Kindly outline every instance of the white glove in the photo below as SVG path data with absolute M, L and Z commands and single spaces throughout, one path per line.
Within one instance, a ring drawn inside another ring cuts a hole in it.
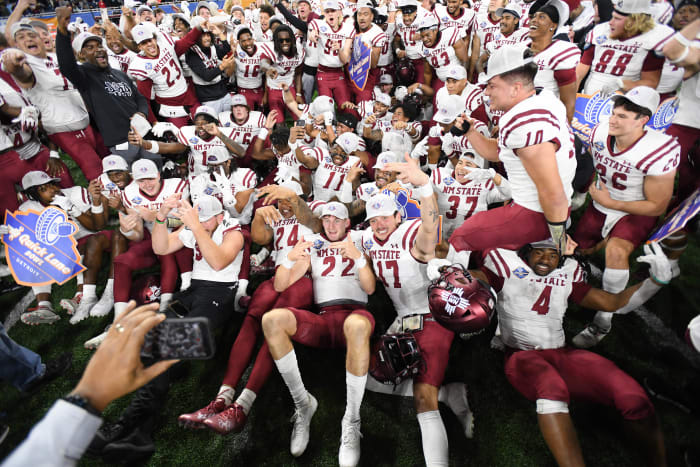
M 190 21 L 191 28 L 193 29 L 197 27 L 198 27 L 206 21 L 203 17 L 196 15 L 198 16 L 193 16 Z
M 4 224 L 0 224 L 0 236 L 2 236 L 9 233 L 9 228 L 8 226 Z
M 220 192 L 222 196 L 223 204 L 226 207 L 233 205 L 235 205 L 235 199 L 231 185 L 230 181 L 223 172 L 223 169 L 220 169 L 220 172 L 214 172 L 213 175 L 215 182 L 214 183 L 216 187 Z
M 239 303 L 241 298 L 247 295 L 248 280 L 244 279 L 239 279 L 238 287 L 237 290 L 234 301 L 234 311 L 239 312 L 245 311 Z
M 637 261 L 647 263 L 650 265 L 650 273 L 653 279 L 662 284 L 667 284 L 673 279 L 673 274 L 670 262 L 664 253 L 660 245 L 653 241 L 651 244 L 644 244 L 644 251 L 645 255 L 637 258 Z
M 140 5 L 141 3 L 140 1 L 134 0 L 124 0 L 124 6 L 126 6 L 128 8 L 133 9 Z
M 470 171 L 466 176 L 467 179 L 476 182 L 484 182 L 491 179 L 495 176 L 496 172 L 493 168 L 487 169 L 474 168 L 470 170 Z
M 332 111 L 327 111 L 323 113 L 324 120 L 324 124 L 325 126 L 329 126 L 332 125 L 333 120 L 334 116 Z
M 189 18 L 190 14 L 189 6 L 189 2 L 188 2 L 184 0 L 180 3 L 180 10 L 182 14 Z
M 437 279 L 441 276 L 440 268 L 445 266 L 449 266 L 453 264 L 450 260 L 437 258 L 432 258 L 434 259 L 429 260 L 427 267 L 427 274 L 428 278 L 432 281 Z
M 442 144 L 441 148 L 443 153 L 449 157 L 455 152 L 453 145 L 454 139 L 454 135 L 448 132 L 442 138 Z
M 53 200 L 50 204 L 54 206 L 58 207 L 63 210 L 70 215 L 74 217 L 79 217 L 82 213 L 71 201 L 70 199 L 62 195 L 55 195 Z
M 616 78 L 614 81 L 606 83 L 602 85 L 600 90 L 600 94 L 606 95 L 611 94 L 620 89 L 624 86 L 623 80 L 620 78 Z
M 428 152 L 428 137 L 426 137 L 415 146 L 411 153 L 411 157 L 414 159 L 419 159 L 424 156 L 427 156 Z
M 20 123 L 23 132 L 31 132 L 38 127 L 39 119 L 39 112 L 37 108 L 33 106 L 26 106 L 21 108 L 20 115 L 12 120 L 13 123 Z
M 178 134 L 179 130 L 173 123 L 167 122 L 157 122 L 152 128 L 152 132 L 154 136 L 158 137 L 162 137 L 166 132 L 170 132 L 174 135 Z
M 428 136 L 432 137 L 436 137 L 438 138 L 442 136 L 442 129 L 439 124 L 438 126 L 437 124 L 430 128 Z

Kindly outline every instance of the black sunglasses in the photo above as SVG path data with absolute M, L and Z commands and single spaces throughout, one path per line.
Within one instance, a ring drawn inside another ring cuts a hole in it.
M 279 39 L 278 37 L 279 42 L 284 43 L 286 42 L 291 43 L 292 41 L 292 39 L 287 37 L 283 38 L 284 37 L 280 37 Z

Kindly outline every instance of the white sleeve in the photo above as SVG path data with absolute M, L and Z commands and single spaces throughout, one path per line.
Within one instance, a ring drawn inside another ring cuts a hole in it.
M 560 129 L 560 125 L 558 120 L 554 114 L 545 108 L 539 109 L 529 109 L 519 113 L 511 118 L 501 127 L 500 134 L 503 135 L 503 143 L 509 149 L 514 150 L 546 142 L 554 142 L 561 144 L 558 140 Z
M 75 466 L 92 440 L 95 434 L 102 423 L 102 419 L 73 404 L 59 399 L 44 417 L 34 426 L 26 439 L 12 453 L 3 463 L 3 467 L 36 465 L 47 466 Z
M 182 228 L 178 233 L 178 237 L 185 247 L 190 248 L 194 248 L 196 241 L 192 232 L 192 231 L 186 228 Z

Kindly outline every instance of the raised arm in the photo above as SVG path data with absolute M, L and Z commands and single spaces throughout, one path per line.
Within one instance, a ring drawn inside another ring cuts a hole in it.
M 180 239 L 178 234 L 183 227 L 173 232 L 169 232 L 167 228 L 167 217 L 170 212 L 178 207 L 181 195 L 180 193 L 175 193 L 165 199 L 159 211 L 156 215 L 153 230 L 151 234 L 152 240 L 152 245 L 154 253 L 158 255 L 165 255 L 173 253 L 184 247 L 183 243 Z

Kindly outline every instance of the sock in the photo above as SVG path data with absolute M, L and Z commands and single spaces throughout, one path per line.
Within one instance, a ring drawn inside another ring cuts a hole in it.
M 170 302 L 172 301 L 173 295 L 172 293 L 162 293 L 160 297 L 160 304 L 159 311 L 162 311 L 161 312 L 166 310 Z
M 121 314 L 126 310 L 128 303 L 124 302 L 118 302 L 114 303 L 114 323 L 118 319 Z
M 394 384 L 383 384 L 370 375 L 368 375 L 366 382 L 365 389 L 377 393 L 409 397 L 413 397 L 413 384 L 412 379 L 406 379 L 394 388 Z
M 308 403 L 308 393 L 305 388 L 299 370 L 296 355 L 294 349 L 278 360 L 274 361 L 282 377 L 290 392 L 296 408 L 300 408 Z
M 233 397 L 235 394 L 235 389 L 230 386 L 224 384 L 220 388 L 218 393 L 216 399 L 220 398 L 224 400 L 226 405 L 230 405 L 232 403 Z
M 249 283 L 248 279 L 239 279 L 238 283 L 238 287 L 236 295 L 238 297 L 242 296 L 247 295 L 247 291 L 248 283 Z
M 617 269 L 605 268 L 602 280 L 604 290 L 611 293 L 618 293 L 625 289 L 626 286 L 629 279 L 629 269 Z M 598 311 L 595 316 L 593 323 L 603 330 L 610 330 L 613 316 L 613 313 L 604 312 Z
M 84 277 L 83 273 L 80 273 L 76 276 L 77 286 L 79 286 L 83 285 L 84 281 Z
M 355 421 L 360 419 L 360 410 L 368 375 L 358 376 L 346 371 L 346 410 L 343 418 L 348 421 Z
M 236 403 L 241 406 L 247 416 L 256 398 L 256 393 L 245 387 L 237 399 Z
M 114 285 L 114 280 L 113 278 L 109 278 L 106 283 L 105 290 L 104 288 L 103 294 L 106 293 L 110 293 L 108 294 L 113 295 Z
M 83 297 L 86 298 L 91 298 L 96 297 L 96 285 L 94 284 L 84 284 L 83 287 Z
M 39 307 L 45 307 L 53 311 L 52 305 L 50 301 L 39 301 L 38 304 Z
M 184 272 L 180 274 L 181 281 L 181 285 L 180 290 L 183 291 L 189 288 L 191 284 L 192 275 L 192 271 L 188 271 L 190 272 Z
M 421 434 L 423 452 L 426 465 L 432 467 L 445 466 L 449 466 L 448 444 L 448 440 L 445 428 L 439 412 L 440 411 L 436 410 L 417 414 L 417 418 L 419 423 Z

